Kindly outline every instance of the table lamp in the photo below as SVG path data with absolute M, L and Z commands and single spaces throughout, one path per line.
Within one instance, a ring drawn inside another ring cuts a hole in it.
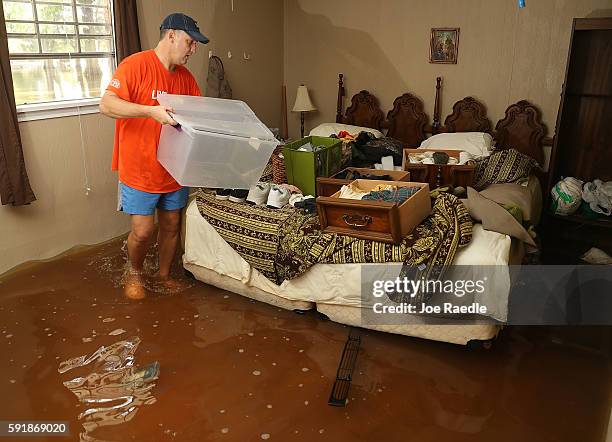
M 292 111 L 295 112 L 300 112 L 301 120 L 301 138 L 305 137 L 304 136 L 304 113 L 316 110 L 316 108 L 312 103 L 310 99 L 307 87 L 304 85 L 300 85 L 297 90 L 296 99 Z

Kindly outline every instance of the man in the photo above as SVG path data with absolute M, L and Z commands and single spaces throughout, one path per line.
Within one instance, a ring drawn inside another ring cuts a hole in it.
M 159 271 L 156 277 L 168 287 L 179 287 L 178 282 L 170 279 L 170 270 L 179 240 L 181 209 L 187 204 L 188 188 L 182 188 L 169 174 L 157 160 L 157 149 L 162 125 L 177 125 L 171 115 L 173 109 L 158 105 L 156 97 L 165 93 L 200 96 L 200 90 L 192 74 L 183 66 L 196 51 L 197 42 L 208 43 L 208 38 L 201 34 L 194 19 L 176 12 L 165 18 L 160 27 L 160 40 L 154 50 L 143 51 L 126 58 L 118 67 L 100 103 L 101 113 L 117 120 L 116 125 L 112 169 L 119 171 L 119 205 L 121 210 L 131 215 L 131 228 L 127 244 L 130 267 L 125 285 L 125 295 L 133 299 L 142 299 L 146 295 L 142 278 L 143 263 L 155 229 L 154 216 L 157 208 L 158 222 Z

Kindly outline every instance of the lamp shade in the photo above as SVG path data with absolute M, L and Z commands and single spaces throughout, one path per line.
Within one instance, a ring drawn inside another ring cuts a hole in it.
M 296 98 L 292 111 L 295 112 L 307 112 L 316 110 L 316 107 L 312 103 L 310 99 L 307 87 L 303 85 L 298 86 Z

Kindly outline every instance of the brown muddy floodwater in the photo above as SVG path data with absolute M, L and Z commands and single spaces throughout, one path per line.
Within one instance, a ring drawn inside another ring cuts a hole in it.
M 0 278 L 0 420 L 68 421 L 72 435 L 67 438 L 18 438 L 14 440 L 153 441 L 532 441 L 603 441 L 610 414 L 610 328 L 583 328 L 507 327 L 490 351 L 476 351 L 453 345 L 362 330 L 362 343 L 346 408 L 337 408 L 326 405 L 349 328 L 320 318 L 314 311 L 301 316 L 193 281 L 191 287 L 180 293 L 165 293 L 152 283 L 148 299 L 136 302 L 125 300 L 120 286 L 125 257 L 120 240 L 44 263 L 34 264 Z

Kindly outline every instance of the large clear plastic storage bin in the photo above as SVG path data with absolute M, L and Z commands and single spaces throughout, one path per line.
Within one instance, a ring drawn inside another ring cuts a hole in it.
M 160 105 L 171 107 L 174 111 L 173 116 L 180 126 L 162 126 L 157 156 L 158 160 L 180 185 L 192 187 L 209 187 L 247 189 L 258 181 L 274 149 L 279 143 L 269 129 L 259 120 L 251 109 L 243 101 L 167 94 L 158 95 Z

